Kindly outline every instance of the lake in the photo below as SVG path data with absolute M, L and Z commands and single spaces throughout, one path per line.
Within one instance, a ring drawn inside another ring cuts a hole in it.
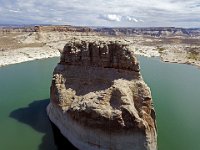
M 59 59 L 57 58 L 48 58 L 50 59 L 38 60 L 12 65 L 0 68 L 0 146 L 0 150 L 56 150 L 50 124 L 46 112 L 46 107 L 49 102 L 49 89 L 53 70 Z M 158 137 L 158 144 L 159 150 L 196 150 L 200 149 L 200 108 L 200 70 L 192 66 L 167 63 L 162 62 L 156 58 L 139 57 L 143 77 L 145 81 L 151 89 L 157 115 Z
M 159 60 L 154 58 L 150 58 L 140 57 L 141 72 L 146 83 L 150 86 L 156 110 L 157 115 L 158 135 L 158 144 L 159 150 L 199 150 L 200 148 L 200 92 L 200 70 L 192 66 L 180 64 L 164 63 Z
M 56 149 L 54 143 L 50 124 L 45 111 L 47 105 L 49 101 L 49 89 L 53 70 L 59 59 L 57 58 L 49 58 L 51 59 L 37 60 L 8 66 L 0 68 L 0 132 L 0 150 L 52 150 Z

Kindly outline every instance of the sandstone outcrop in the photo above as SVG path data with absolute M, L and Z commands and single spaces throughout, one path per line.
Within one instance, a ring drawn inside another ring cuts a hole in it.
M 54 70 L 50 97 L 51 101 L 47 108 L 47 112 L 50 119 L 58 128 L 65 137 L 76 147 L 80 150 L 157 150 L 157 137 L 155 119 L 155 112 L 153 107 L 151 93 L 149 88 L 145 83 L 142 78 L 137 60 L 133 53 L 124 44 L 117 42 L 100 42 L 74 41 L 66 44 L 61 54 L 60 62 Z
M 56 25 L 58 26 L 54 25 L 54 26 L 52 25 L 50 26 L 36 26 L 34 27 L 35 31 L 36 32 L 50 32 L 54 31 L 61 32 L 92 32 L 92 29 L 88 27 L 70 26 L 72 25 Z

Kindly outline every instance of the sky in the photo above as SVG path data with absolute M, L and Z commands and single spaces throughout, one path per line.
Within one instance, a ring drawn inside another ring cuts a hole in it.
M 65 24 L 83 26 L 97 26 L 120 27 L 159 27 L 157 26 L 166 27 L 200 27 L 200 0 L 41 0 L 41 2 L 38 0 L 0 0 L 0 24 Z

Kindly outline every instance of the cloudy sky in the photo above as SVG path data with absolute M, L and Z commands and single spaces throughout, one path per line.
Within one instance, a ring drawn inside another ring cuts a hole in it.
M 200 0 L 44 0 L 40 3 L 39 0 L 0 0 L 0 24 L 66 24 L 77 25 L 100 26 L 120 26 L 137 27 L 160 26 L 192 27 L 200 27 Z

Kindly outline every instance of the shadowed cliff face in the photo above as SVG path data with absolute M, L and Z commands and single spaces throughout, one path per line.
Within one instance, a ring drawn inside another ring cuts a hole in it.
M 61 61 L 55 69 L 51 89 L 51 102 L 48 108 L 48 114 L 52 122 L 60 129 L 62 134 L 78 148 L 82 150 L 86 149 L 95 150 L 97 145 L 102 149 L 110 149 L 119 150 L 124 149 L 153 150 L 157 149 L 156 142 L 155 114 L 154 109 L 152 106 L 152 100 L 150 90 L 144 82 L 140 74 L 139 65 L 134 55 L 126 46 L 118 42 L 98 42 L 74 41 L 66 44 L 62 52 Z

